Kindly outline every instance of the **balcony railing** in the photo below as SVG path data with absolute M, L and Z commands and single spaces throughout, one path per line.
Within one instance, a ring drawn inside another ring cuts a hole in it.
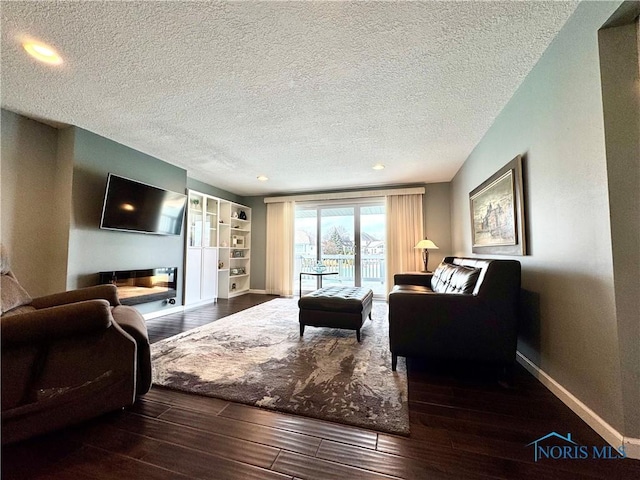
M 324 277 L 323 282 L 323 286 L 335 284 L 354 285 L 355 279 L 355 260 L 353 255 L 333 254 L 331 255 L 322 255 L 322 263 L 327 267 L 325 272 L 336 272 L 339 274 Z M 372 289 L 375 294 L 384 294 L 385 270 L 385 261 L 384 254 L 363 254 L 361 257 L 361 280 L 362 286 L 366 286 Z M 298 288 L 299 272 L 313 272 L 316 264 L 317 260 L 315 255 L 303 255 L 297 254 L 295 260 L 295 276 L 296 288 Z M 303 291 L 307 291 L 315 289 L 316 285 L 316 279 L 312 278 L 303 278 Z

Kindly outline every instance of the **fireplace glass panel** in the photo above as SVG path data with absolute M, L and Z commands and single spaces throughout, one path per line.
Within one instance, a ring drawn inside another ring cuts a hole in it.
M 118 271 L 99 272 L 100 284 L 113 284 L 117 286 L 120 302 L 125 305 L 133 305 L 167 299 L 175 298 L 177 294 L 177 267 L 161 267 L 163 268 L 136 270 Z

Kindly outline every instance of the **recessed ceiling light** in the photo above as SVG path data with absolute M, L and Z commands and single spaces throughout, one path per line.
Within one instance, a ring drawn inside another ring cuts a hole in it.
M 385 167 L 386 166 L 380 163 L 376 163 L 372 168 L 375 170 L 383 170 Z
M 260 175 L 256 178 L 260 181 L 263 182 L 268 180 L 268 177 L 264 175 Z
M 62 57 L 51 47 L 43 43 L 31 41 L 25 41 L 22 45 L 25 50 L 34 58 L 42 62 L 53 65 L 58 65 L 63 63 Z

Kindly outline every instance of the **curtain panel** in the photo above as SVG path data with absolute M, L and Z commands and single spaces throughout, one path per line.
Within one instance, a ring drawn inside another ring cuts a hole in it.
M 266 294 L 293 296 L 294 244 L 294 223 L 295 203 L 289 200 L 288 202 L 272 203 L 267 204 L 267 212 L 266 267 Z
M 422 270 L 424 267 L 422 262 L 421 251 L 413 248 L 423 236 L 423 194 L 411 194 L 409 195 L 386 195 L 386 237 L 387 245 L 386 254 L 387 258 L 386 279 L 386 290 L 387 296 L 394 284 L 393 278 L 395 273 L 399 273 Z

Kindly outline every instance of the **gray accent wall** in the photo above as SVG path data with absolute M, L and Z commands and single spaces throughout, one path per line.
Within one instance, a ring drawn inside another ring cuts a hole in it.
M 99 228 L 108 172 L 176 192 L 185 193 L 187 182 L 186 171 L 182 169 L 77 127 L 73 127 L 73 174 L 71 223 L 69 233 L 67 290 L 96 284 L 98 280 L 97 273 L 101 271 L 157 268 L 162 267 L 179 267 L 178 294 L 175 305 L 182 305 L 184 242 L 184 227 L 181 236 L 172 236 L 105 230 Z M 168 305 L 160 301 L 136 306 L 143 313 L 157 311 Z
M 621 364 L 627 357 L 620 350 L 620 332 L 616 312 L 609 192 L 598 43 L 598 30 L 619 6 L 621 2 L 583 2 L 518 89 L 452 181 L 452 248 L 456 255 L 472 256 L 469 205 L 469 192 L 475 188 L 518 154 L 523 154 L 527 206 L 529 255 L 518 258 L 523 264 L 523 288 L 539 301 L 536 312 L 527 319 L 538 325 L 523 325 L 518 350 L 617 430 L 628 435 L 638 433 L 625 428 L 624 416 L 630 414 L 623 405 Z M 629 366 L 638 382 L 638 364 Z

